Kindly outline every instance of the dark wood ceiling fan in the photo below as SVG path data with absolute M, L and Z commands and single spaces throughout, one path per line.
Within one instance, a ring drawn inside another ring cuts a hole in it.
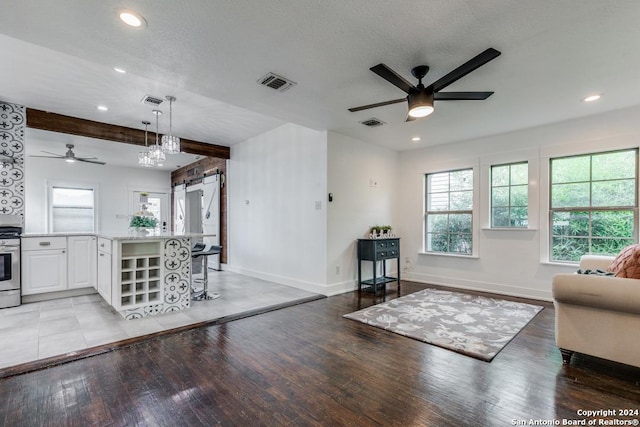
M 416 66 L 411 71 L 412 75 L 418 79 L 418 85 L 414 86 L 386 65 L 382 63 L 370 68 L 370 70 L 405 92 L 407 97 L 348 109 L 354 112 L 402 102 L 408 102 L 408 115 L 406 121 L 411 121 L 431 114 L 434 109 L 433 105 L 435 101 L 468 100 L 485 100 L 495 92 L 439 92 L 443 89 L 485 64 L 499 56 L 501 52 L 493 48 L 489 48 L 465 63 L 429 85 L 425 87 L 422 80 L 429 71 L 429 67 L 425 65 Z

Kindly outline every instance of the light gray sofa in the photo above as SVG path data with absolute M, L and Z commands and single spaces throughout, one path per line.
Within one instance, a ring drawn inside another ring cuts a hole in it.
M 640 340 L 638 336 L 640 332 L 640 279 L 635 279 L 571 273 L 554 274 L 552 286 L 555 310 L 555 321 L 556 343 L 562 353 L 563 363 L 569 364 L 574 351 L 634 366 L 640 367 Z M 615 257 L 586 255 L 580 259 L 580 270 L 597 269 L 605 270 Z

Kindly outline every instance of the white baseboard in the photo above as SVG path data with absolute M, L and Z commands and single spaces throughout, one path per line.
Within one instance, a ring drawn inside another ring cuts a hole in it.
M 256 271 L 239 267 L 232 266 L 225 264 L 221 266 L 225 270 L 268 281 L 280 284 L 315 293 L 327 296 L 327 285 L 314 283 L 277 275 L 266 273 Z
M 420 283 L 431 284 L 469 290 L 499 294 L 545 301 L 553 301 L 551 290 L 544 290 L 519 287 L 507 284 L 469 280 L 463 279 L 446 277 L 417 273 L 410 273 L 403 276 L 403 280 L 411 281 Z
M 417 273 L 406 273 L 402 275 L 403 280 L 469 290 L 533 299 L 544 301 L 553 301 L 551 291 L 519 287 L 513 285 L 470 280 Z M 321 284 L 308 282 L 277 275 L 259 272 L 253 270 L 235 267 L 222 263 L 221 269 L 284 285 L 327 296 L 332 296 L 357 290 L 357 280 L 351 280 L 328 284 Z

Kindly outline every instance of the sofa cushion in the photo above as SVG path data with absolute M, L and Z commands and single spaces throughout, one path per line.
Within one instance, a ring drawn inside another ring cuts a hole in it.
M 626 247 L 616 256 L 607 269 L 613 272 L 616 277 L 640 279 L 640 244 L 635 244 Z

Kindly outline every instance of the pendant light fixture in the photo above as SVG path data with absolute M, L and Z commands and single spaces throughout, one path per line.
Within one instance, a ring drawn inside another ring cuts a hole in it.
M 158 123 L 159 117 L 163 112 L 159 110 L 153 110 L 152 112 L 156 117 L 156 140 L 154 145 L 150 147 L 149 152 L 151 157 L 160 167 L 162 162 L 167 159 L 166 158 L 165 154 L 162 149 L 162 148 L 159 144 L 159 127 Z
M 139 166 L 146 167 L 151 167 L 155 164 L 154 160 L 151 156 L 149 151 L 148 142 L 148 125 L 151 123 L 148 121 L 141 121 L 145 126 L 145 151 L 139 152 L 138 157 L 138 162 Z
M 169 116 L 170 123 L 169 134 L 162 137 L 162 149 L 165 153 L 172 154 L 176 154 L 180 152 L 180 138 L 173 136 L 172 131 L 172 103 L 177 99 L 173 96 L 166 96 L 165 99 L 169 101 L 170 111 L 170 118 Z

